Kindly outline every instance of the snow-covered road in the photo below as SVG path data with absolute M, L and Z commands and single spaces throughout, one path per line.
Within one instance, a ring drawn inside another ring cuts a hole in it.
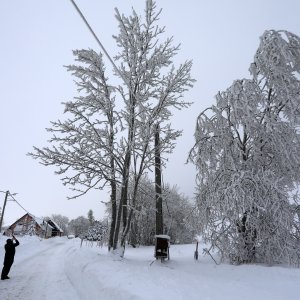
M 9 280 L 0 281 L 0 300 L 99 300 L 142 300 L 203 300 L 233 300 L 237 299 L 250 300 L 299 300 L 299 294 L 300 270 L 286 267 L 270 267 L 259 265 L 249 265 L 235 266 L 224 264 L 217 266 L 210 257 L 202 255 L 201 249 L 198 262 L 193 260 L 194 245 L 172 245 L 170 250 L 171 260 L 164 263 L 153 261 L 153 247 L 127 248 L 124 260 L 109 254 L 106 248 L 90 247 L 84 244 L 81 249 L 79 239 L 54 238 L 46 240 L 41 240 L 29 237 L 20 239 L 20 245 L 16 250 L 15 262 L 11 270 Z M 0 259 L 2 260 L 4 253 L 3 245 L 5 244 L 6 238 L 2 236 L 0 240 Z
M 72 247 L 72 244 L 66 243 L 65 239 L 55 239 L 48 242 L 49 241 L 37 242 L 35 240 L 36 247 L 30 247 L 27 243 L 24 247 L 28 245 L 31 250 L 31 253 L 25 249 L 26 253 L 22 254 L 22 246 L 18 246 L 14 265 L 10 273 L 11 278 L 10 280 L 2 281 L 0 287 L 0 295 L 4 295 L 5 298 L 0 297 L 0 299 L 47 299 L 51 297 L 53 299 L 79 299 L 79 297 L 75 287 L 69 279 L 65 267 L 65 257 L 66 251 Z
M 25 238 L 23 242 L 20 238 L 20 246 L 16 248 L 16 254 L 14 264 L 9 275 L 11 279 L 0 282 L 0 300 L 54 300 L 72 300 L 81 299 L 85 300 L 102 299 L 140 299 L 130 292 L 122 289 L 122 287 L 116 288 L 112 286 L 106 285 L 106 281 L 101 283 L 101 277 L 90 271 L 96 263 L 106 258 L 111 262 L 111 257 L 107 255 L 107 250 L 103 248 L 96 248 L 87 247 L 85 243 L 81 249 L 79 239 L 69 240 L 65 238 L 55 238 L 47 240 L 40 240 L 37 238 Z M 2 249 L 6 239 L 2 238 L 0 254 L 3 258 L 4 252 Z

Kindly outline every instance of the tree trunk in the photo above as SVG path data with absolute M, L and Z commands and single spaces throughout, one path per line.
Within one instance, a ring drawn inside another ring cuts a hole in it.
M 243 263 L 249 263 L 254 261 L 255 257 L 255 247 L 256 233 L 256 229 L 251 228 L 247 223 L 247 221 L 249 217 L 249 211 L 246 211 L 244 214 L 238 227 L 238 231 L 239 231 L 242 237 L 243 243 L 243 250 L 244 254 L 240 255 L 242 256 L 241 258 Z
M 111 174 L 110 178 L 111 192 L 111 206 L 112 210 L 111 215 L 111 221 L 110 232 L 108 250 L 110 251 L 113 247 L 115 232 L 116 228 L 117 208 L 117 204 L 116 200 L 117 194 L 117 188 L 115 179 L 115 159 L 112 153 L 110 155 L 110 162 Z M 110 126 L 109 147 L 110 145 L 111 152 L 113 152 L 114 146 L 114 129 L 113 112 L 111 108 L 112 113 L 108 115 Z M 107 90 L 107 95 L 109 95 L 109 93 Z
M 138 243 L 138 237 L 137 239 L 138 233 L 138 228 L 137 223 L 135 218 L 133 218 L 130 225 L 129 238 L 129 243 L 131 246 L 135 248 Z
M 159 124 L 156 125 L 155 138 L 155 182 L 156 202 L 156 235 L 163 234 L 163 221 L 162 202 L 162 197 L 161 176 L 161 168 L 160 147 L 160 136 L 159 134 L 160 128 Z
M 128 149 L 125 158 L 124 168 L 123 173 L 122 184 L 120 202 L 119 204 L 117 217 L 116 222 L 116 227 L 114 236 L 113 249 L 117 249 L 119 238 L 120 227 L 121 225 L 121 219 L 123 222 L 123 231 L 125 227 L 126 229 L 127 221 L 127 198 L 129 174 L 130 162 L 131 155 L 130 153 L 130 149 Z
M 111 218 L 110 232 L 108 250 L 110 251 L 113 246 L 115 231 L 117 214 L 117 210 L 116 195 L 116 185 L 115 181 L 112 181 L 111 184 L 111 205 L 112 209 Z
M 123 227 L 123 231 L 121 243 L 121 247 L 125 247 L 125 241 L 126 235 L 124 232 L 127 226 L 127 214 L 128 216 L 127 202 L 129 177 L 129 173 L 131 161 L 132 149 L 133 145 L 132 145 L 134 138 L 135 114 L 135 107 L 136 103 L 135 98 L 135 94 L 130 93 L 130 106 L 131 104 L 130 113 L 130 119 L 128 135 L 128 143 L 125 156 L 124 167 L 122 175 L 122 181 L 121 196 L 118 213 L 113 247 L 116 249 L 118 244 L 119 236 L 121 221 L 121 217 L 122 215 Z M 136 92 L 136 87 L 133 91 Z

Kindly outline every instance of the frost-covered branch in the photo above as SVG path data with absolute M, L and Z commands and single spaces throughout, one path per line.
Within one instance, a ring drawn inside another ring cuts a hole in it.
M 261 42 L 250 68 L 252 79 L 236 80 L 226 91 L 218 93 L 216 97 L 216 105 L 201 113 L 198 118 L 195 134 L 195 145 L 189 153 L 189 159 L 197 166 L 198 194 L 197 199 L 203 231 L 204 239 L 219 251 L 223 259 L 228 259 L 234 263 L 261 261 L 269 263 L 285 262 L 299 266 L 300 257 L 299 246 L 300 241 L 299 230 L 299 222 L 294 209 L 295 201 L 292 195 L 299 188 L 300 178 L 300 148 L 299 123 L 300 83 L 299 79 L 300 63 L 300 38 L 286 31 L 266 31 L 261 38 Z

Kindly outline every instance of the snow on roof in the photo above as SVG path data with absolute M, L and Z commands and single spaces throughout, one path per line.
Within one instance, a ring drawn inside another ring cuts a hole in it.
M 45 225 L 45 223 L 44 219 L 40 218 L 37 217 L 29 213 L 27 214 L 32 217 L 35 222 L 44 230 L 45 230 L 47 223 Z M 54 227 L 50 224 L 48 222 L 48 226 L 52 229 L 54 229 Z
M 47 225 L 41 225 L 45 227 L 46 227 L 46 226 L 51 228 L 52 230 L 55 229 L 51 224 L 47 223 L 45 224 Z
M 50 220 L 61 233 L 63 233 L 63 231 L 57 223 L 51 219 Z
M 43 230 L 46 230 L 46 226 L 51 228 L 52 230 L 55 229 L 56 224 L 54 226 L 46 222 L 46 217 L 45 219 L 37 217 L 30 213 L 27 213 L 24 215 L 8 227 L 8 229 L 14 224 L 19 225 L 15 223 L 19 222 L 22 219 L 27 215 L 31 217 L 34 222 Z
M 163 234 L 159 235 L 155 235 L 155 238 L 159 238 L 170 239 L 170 236 L 166 235 L 161 235 Z
M 42 225 L 44 224 L 44 220 L 33 215 L 29 213 L 27 214 L 31 217 L 32 217 L 37 224 Z

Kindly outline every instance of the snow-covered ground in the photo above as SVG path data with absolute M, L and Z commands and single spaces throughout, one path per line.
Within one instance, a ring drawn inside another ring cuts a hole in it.
M 105 300 L 116 299 L 120 300 L 125 299 L 183 299 L 187 300 L 192 299 L 228 299 L 232 300 L 236 299 L 277 300 L 281 299 L 292 300 L 300 299 L 300 269 L 251 265 L 234 266 L 225 264 L 216 265 L 210 257 L 201 255 L 202 248 L 199 252 L 199 261 L 194 261 L 193 256 L 195 245 L 172 245 L 170 249 L 171 260 L 166 262 L 154 261 L 153 255 L 154 247 L 127 248 L 124 260 L 107 253 L 107 248 L 90 247 L 85 244 L 80 249 L 80 239 L 69 240 L 64 237 L 45 240 L 27 237 L 19 239 L 21 245 L 16 248 L 15 262 L 11 270 L 9 280 L 0 281 L 0 300 L 43 300 L 47 299 L 52 300 L 101 299 Z M 7 237 L 0 236 L 0 260 L 4 257 L 4 245 Z

